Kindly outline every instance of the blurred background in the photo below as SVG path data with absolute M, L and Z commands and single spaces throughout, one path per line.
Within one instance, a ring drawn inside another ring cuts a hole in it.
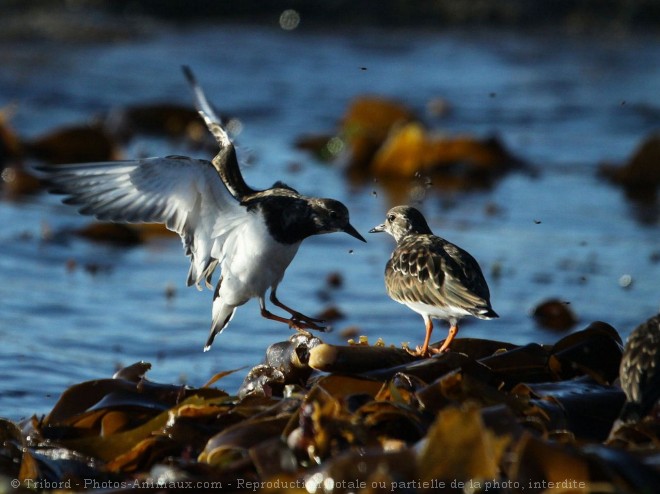
M 435 233 L 469 250 L 483 267 L 500 320 L 463 322 L 459 337 L 487 338 L 518 343 L 550 343 L 599 319 L 614 326 L 624 339 L 636 325 L 660 311 L 660 209 L 657 196 L 660 179 L 660 6 L 656 1 L 497 1 L 335 2 L 113 1 L 0 1 L 0 160 L 2 195 L 0 203 L 0 415 L 14 419 L 47 412 L 67 386 L 85 380 L 110 376 L 118 367 L 142 360 L 152 362 L 151 380 L 201 385 L 217 372 L 259 364 L 268 345 L 291 336 L 288 327 L 261 318 L 256 300 L 242 307 L 208 354 L 201 351 L 210 325 L 211 292 L 184 288 L 188 266 L 179 239 L 156 227 L 116 228 L 97 224 L 46 192 L 31 167 L 43 162 L 64 163 L 182 154 L 211 160 L 217 148 L 196 115 L 180 66 L 189 64 L 234 136 L 247 183 L 264 188 L 281 179 L 304 194 L 337 198 L 349 206 L 353 225 L 370 241 L 365 245 L 342 233 L 306 239 L 277 293 L 282 301 L 307 314 L 327 317 L 335 330 L 322 338 L 336 344 L 365 334 L 372 343 L 420 345 L 425 332 L 421 317 L 386 297 L 382 270 L 395 244 L 389 236 L 367 234 L 394 204 L 411 203 L 422 209 Z M 247 370 L 225 378 L 217 384 L 234 393 Z M 437 323 L 433 341 L 446 337 L 446 324 Z

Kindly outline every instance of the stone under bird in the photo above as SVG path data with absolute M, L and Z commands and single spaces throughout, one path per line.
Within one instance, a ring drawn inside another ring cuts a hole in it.
M 181 236 L 185 252 L 191 262 L 187 280 L 187 286 L 195 285 L 201 290 L 201 283 L 213 290 L 212 277 L 216 268 L 220 267 L 220 277 L 214 289 L 212 308 L 212 325 L 203 351 L 209 351 L 215 337 L 228 325 L 237 308 L 253 298 L 258 299 L 262 316 L 302 331 L 307 329 L 324 330 L 321 320 L 307 316 L 285 305 L 277 298 L 277 289 L 303 240 L 313 235 L 335 232 L 344 232 L 362 241 L 366 241 L 351 224 L 347 207 L 338 200 L 305 196 L 280 181 L 265 190 L 256 190 L 247 185 L 242 176 L 234 145 L 189 68 L 183 66 L 183 71 L 193 91 L 196 108 L 220 147 L 219 153 L 210 161 L 180 156 L 171 156 L 109 162 L 47 166 L 39 167 L 51 184 L 53 193 L 66 194 L 65 203 L 78 206 L 80 213 L 94 216 L 100 220 L 124 223 L 162 223 Z M 269 289 L 271 303 L 291 314 L 288 318 L 274 314 L 266 308 L 266 293 Z
M 444 239 L 433 234 L 421 212 L 411 206 L 397 206 L 388 211 L 385 222 L 373 228 L 369 233 L 386 232 L 393 236 L 397 245 L 385 267 L 385 284 L 388 295 L 394 300 L 405 305 L 422 316 L 425 322 L 426 333 L 423 345 L 417 347 L 413 354 L 425 357 L 448 350 L 458 331 L 458 321 L 464 317 L 472 316 L 482 319 L 492 319 L 500 316 L 491 308 L 489 289 L 479 264 L 468 252 Z M 429 347 L 433 326 L 432 319 L 448 320 L 450 326 L 447 338 L 439 349 Z

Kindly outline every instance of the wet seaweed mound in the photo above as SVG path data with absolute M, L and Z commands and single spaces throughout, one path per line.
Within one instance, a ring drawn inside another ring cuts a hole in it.
M 48 415 L 17 424 L 7 420 L 0 421 L 0 488 L 126 491 L 139 487 L 164 492 L 193 489 L 243 492 L 247 489 L 268 492 L 480 492 L 595 492 L 653 492 L 660 483 L 658 466 L 659 422 L 653 412 L 640 422 L 628 423 L 611 432 L 626 397 L 616 384 L 622 353 L 622 341 L 614 328 L 599 321 L 550 345 L 531 344 L 520 346 L 490 340 L 456 339 L 451 351 L 425 359 L 412 356 L 406 350 L 363 341 L 346 346 L 329 345 L 310 335 L 298 334 L 269 348 L 264 362 L 249 371 L 236 397 L 216 387 L 227 373 L 220 373 L 200 388 L 155 383 L 144 377 L 151 364 L 140 362 L 119 371 L 111 378 L 80 383 L 66 390 Z

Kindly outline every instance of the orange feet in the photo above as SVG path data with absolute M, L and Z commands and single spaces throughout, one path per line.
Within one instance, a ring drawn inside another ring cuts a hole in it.
M 439 349 L 429 347 L 431 335 L 433 327 L 430 317 L 426 322 L 426 336 L 423 345 L 416 347 L 415 351 L 408 350 L 411 355 L 425 357 L 430 357 L 433 355 L 444 352 L 449 351 L 449 347 L 458 332 L 458 326 L 455 324 L 451 325 L 447 337 Z

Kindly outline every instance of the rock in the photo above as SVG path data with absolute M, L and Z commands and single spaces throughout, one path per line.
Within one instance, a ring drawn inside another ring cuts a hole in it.
M 565 331 L 573 327 L 577 322 L 577 318 L 566 302 L 556 299 L 549 299 L 539 304 L 533 311 L 532 316 L 538 324 L 546 328 L 561 331 Z

